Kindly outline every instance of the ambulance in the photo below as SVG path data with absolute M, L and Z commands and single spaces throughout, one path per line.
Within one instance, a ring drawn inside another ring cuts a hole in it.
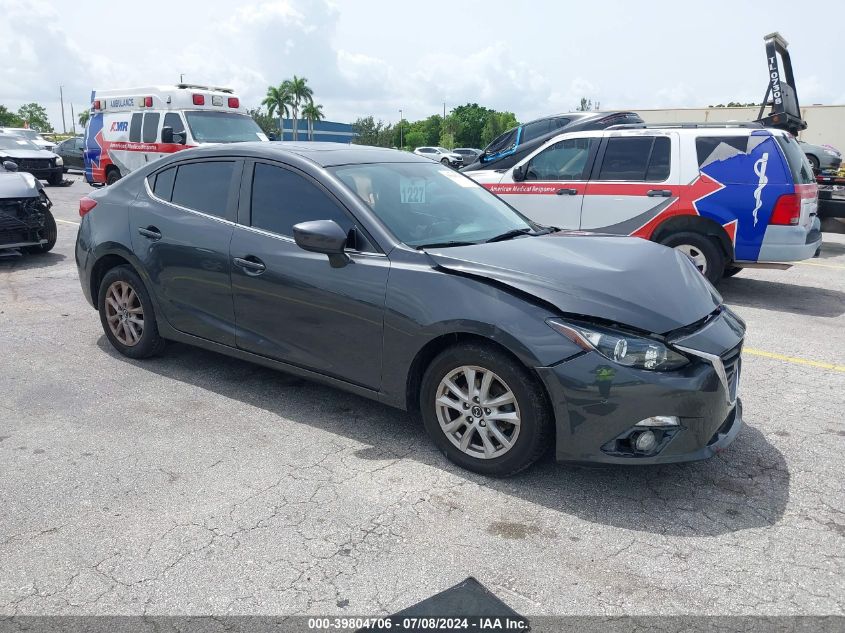
M 229 88 L 184 84 L 171 86 L 157 86 L 116 90 L 96 90 L 92 91 L 90 116 L 85 135 L 84 164 L 86 181 L 95 186 L 113 183 L 132 171 L 164 155 L 203 144 L 269 140 L 242 105 L 238 96 Z

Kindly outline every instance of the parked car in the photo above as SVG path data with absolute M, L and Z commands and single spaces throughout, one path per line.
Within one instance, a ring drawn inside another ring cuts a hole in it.
M 63 161 L 64 172 L 67 172 L 69 168 L 84 170 L 84 150 L 85 148 L 84 137 L 80 136 L 61 141 L 54 152 L 61 157 Z
M 564 228 L 637 236 L 677 248 L 690 256 L 703 274 L 714 284 L 724 275 L 733 275 L 744 266 L 769 266 L 782 268 L 784 264 L 816 256 L 823 242 L 817 211 L 817 189 L 811 168 L 792 135 L 785 131 L 765 128 L 757 124 L 681 124 L 670 126 L 571 132 L 555 135 L 508 169 L 471 171 L 467 174 L 536 222 Z
M 415 154 L 422 156 L 451 167 L 459 168 L 464 165 L 462 155 L 442 147 L 420 147 L 414 150 Z
M 544 117 L 512 128 L 493 140 L 481 153 L 475 162 L 466 166 L 463 171 L 491 169 L 505 169 L 513 166 L 526 155 L 541 145 L 550 138 L 565 131 L 580 131 L 604 129 L 612 125 L 627 124 L 638 124 L 644 121 L 634 112 L 572 112 Z
M 464 165 L 469 165 L 477 160 L 478 156 L 481 154 L 482 150 L 478 149 L 470 148 L 455 148 L 453 152 L 462 156 Z
M 37 178 L 46 180 L 52 185 L 60 185 L 63 179 L 63 159 L 52 152 L 42 149 L 27 139 L 16 135 L 8 134 L 0 134 L 0 161 L 5 160 L 13 161 L 20 172 L 28 172 Z
M 185 150 L 147 165 L 81 200 L 76 258 L 83 294 L 98 311 L 106 337 L 119 353 L 139 359 L 161 352 L 169 338 L 320 381 L 402 409 L 418 412 L 435 444 L 454 462 L 475 472 L 504 476 L 526 467 L 554 446 L 558 460 L 651 464 L 707 458 L 726 447 L 743 424 L 737 391 L 744 326 L 685 255 L 660 245 L 628 237 L 556 233 L 532 222 L 463 175 L 408 152 L 326 143 L 296 145 L 246 143 Z
M 42 149 L 53 152 L 57 144 L 46 139 L 36 130 L 28 128 L 1 127 L 0 129 L 0 133 L 11 134 L 25 138 Z
M 55 221 L 50 211 L 52 205 L 40 182 L 30 174 L 17 171 L 17 166 L 13 161 L 3 160 L 0 164 L 0 253 L 12 249 L 32 253 L 46 253 L 52 249 L 57 239 L 57 229 Z
M 807 157 L 808 161 L 815 172 L 830 171 L 838 171 L 842 163 L 842 157 L 839 151 L 829 146 L 822 146 L 812 144 L 799 140 L 798 142 L 801 149 Z

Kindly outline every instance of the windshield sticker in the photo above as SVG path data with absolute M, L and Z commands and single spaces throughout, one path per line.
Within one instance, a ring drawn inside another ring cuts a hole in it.
M 260 141 L 269 141 L 269 139 L 265 133 L 261 132 L 256 132 L 256 135 Z
M 402 204 L 425 204 L 426 183 L 424 178 L 410 178 L 400 177 L 400 199 Z
M 477 186 L 475 182 L 449 169 L 444 168 L 437 171 L 444 175 L 457 184 L 463 187 L 470 188 Z

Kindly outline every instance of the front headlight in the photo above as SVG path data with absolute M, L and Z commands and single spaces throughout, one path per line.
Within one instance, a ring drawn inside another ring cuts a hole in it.
M 63 164 L 63 159 L 61 156 L 57 156 L 55 159 L 55 164 L 58 166 L 62 166 Z
M 557 319 L 548 319 L 547 323 L 556 331 L 570 339 L 585 350 L 596 351 L 608 359 L 623 366 L 656 371 L 669 371 L 678 369 L 690 363 L 687 358 L 658 341 L 593 325 L 586 326 Z

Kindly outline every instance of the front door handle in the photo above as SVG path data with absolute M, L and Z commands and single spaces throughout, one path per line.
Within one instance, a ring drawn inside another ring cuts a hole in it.
M 571 188 L 565 188 L 561 189 L 558 189 L 556 192 L 557 195 L 577 195 L 578 193 L 577 189 Z
M 654 189 L 647 192 L 647 196 L 652 197 L 671 197 L 672 195 L 671 190 L 663 189 Z
M 139 234 L 151 240 L 156 241 L 160 240 L 162 237 L 162 233 L 154 226 L 149 226 L 147 227 L 138 229 Z
M 233 258 L 233 263 L 237 266 L 243 269 L 246 274 L 254 275 L 258 275 L 262 273 L 267 269 L 265 265 L 259 258 L 252 256 L 248 256 L 244 258 L 237 257 Z

